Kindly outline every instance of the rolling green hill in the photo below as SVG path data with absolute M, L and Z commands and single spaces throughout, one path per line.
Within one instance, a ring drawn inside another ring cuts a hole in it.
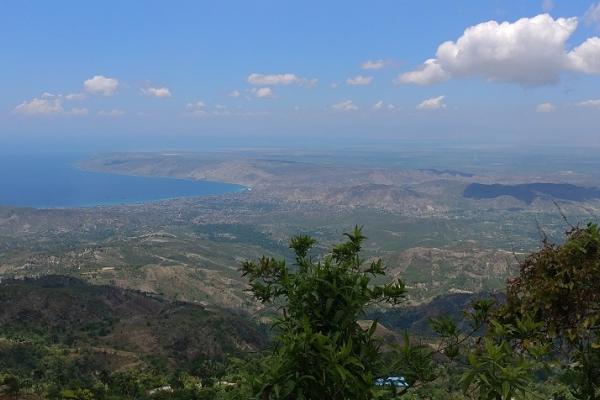
M 75 278 L 60 276 L 45 276 L 39 279 L 9 280 L 0 283 L 0 333 L 8 337 L 29 337 L 48 344 L 64 344 L 82 346 L 98 346 L 126 350 L 139 355 L 148 354 L 159 355 L 172 359 L 193 361 L 198 358 L 218 359 L 237 352 L 258 349 L 265 343 L 266 337 L 261 329 L 242 314 L 219 308 L 208 309 L 198 305 L 180 302 L 172 302 L 140 292 L 105 286 L 89 285 Z

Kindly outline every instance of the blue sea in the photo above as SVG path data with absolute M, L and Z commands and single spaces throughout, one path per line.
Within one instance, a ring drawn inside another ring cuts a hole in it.
M 226 183 L 157 177 L 141 177 L 83 171 L 76 166 L 77 161 L 84 159 L 86 155 L 76 154 L 12 154 L 8 155 L 0 153 L 0 205 L 40 208 L 64 208 L 151 202 L 168 199 L 221 194 L 243 190 L 242 186 Z

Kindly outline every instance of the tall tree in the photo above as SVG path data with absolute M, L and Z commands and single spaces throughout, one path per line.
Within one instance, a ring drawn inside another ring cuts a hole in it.
M 380 344 L 374 337 L 376 322 L 368 329 L 361 328 L 358 323 L 369 306 L 379 303 L 399 304 L 405 296 L 404 284 L 399 280 L 380 285 L 374 284 L 373 279 L 386 273 L 381 259 L 366 263 L 360 256 L 362 244 L 365 238 L 360 227 L 356 227 L 352 233 L 345 234 L 347 241 L 333 247 L 331 253 L 316 261 L 308 254 L 316 241 L 308 236 L 295 236 L 289 245 L 295 252 L 296 265 L 292 268 L 288 267 L 285 261 L 264 257 L 255 262 L 249 261 L 242 264 L 243 275 L 247 277 L 254 296 L 262 302 L 280 308 L 280 315 L 276 323 L 277 334 L 272 352 L 262 362 L 262 368 L 249 378 L 253 394 L 263 399 L 328 399 L 335 400 L 358 399 L 371 399 L 376 397 L 375 379 L 382 360 Z

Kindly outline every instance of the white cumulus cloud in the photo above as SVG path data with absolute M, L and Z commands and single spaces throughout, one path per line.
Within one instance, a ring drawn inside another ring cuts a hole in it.
M 167 98 L 171 97 L 171 93 L 169 88 L 165 87 L 148 87 L 142 89 L 142 93 L 147 96 L 150 96 L 160 98 Z
M 582 101 L 576 104 L 577 106 L 589 108 L 596 108 L 600 109 L 600 99 L 592 99 L 594 100 L 590 100 Z
M 359 75 L 354 77 L 346 79 L 346 84 L 356 86 L 361 85 L 368 85 L 372 82 L 373 78 L 372 76 L 365 76 Z
M 75 115 L 84 115 L 88 114 L 88 110 L 85 108 L 77 108 L 65 109 L 64 105 L 64 101 L 79 100 L 85 97 L 84 95 L 80 94 L 57 95 L 46 92 L 44 92 L 41 96 L 25 101 L 18 105 L 13 109 L 13 113 L 24 115 L 48 115 L 52 114 Z
M 385 65 L 385 61 L 381 59 L 377 60 L 368 60 L 364 62 L 361 64 L 361 68 L 367 70 L 378 70 L 384 67 Z
M 272 89 L 268 87 L 261 87 L 263 88 L 258 88 L 252 89 L 252 93 L 258 98 L 271 98 L 275 97 L 275 95 Z
M 253 85 L 262 86 L 287 85 L 295 84 L 312 86 L 317 83 L 317 79 L 302 78 L 292 73 L 276 74 L 264 74 L 252 73 L 247 77 L 247 82 Z
M 64 96 L 65 99 L 70 101 L 79 100 L 84 100 L 86 97 L 85 93 L 72 93 Z
M 588 39 L 568 54 L 569 66 L 571 69 L 590 74 L 600 74 L 600 37 L 593 37 Z
M 358 107 L 351 101 L 353 100 L 346 100 L 335 104 L 331 107 L 335 110 L 345 111 L 349 111 L 358 110 Z
M 44 93 L 39 97 L 34 98 L 31 100 L 22 102 L 13 109 L 13 113 L 25 115 L 41 115 L 58 114 L 64 112 L 64 110 L 61 99 L 57 96 L 48 93 Z
M 231 91 L 228 95 L 229 97 L 238 98 L 241 94 L 238 90 L 235 90 Z
M 416 70 L 401 74 L 395 81 L 395 83 L 411 83 L 421 85 L 425 85 L 432 84 L 444 81 L 450 79 L 450 74 L 443 69 L 438 60 L 434 59 L 428 59 Z
M 247 78 L 248 83 L 255 85 L 286 85 L 300 83 L 300 78 L 294 74 L 289 73 L 281 74 L 274 74 L 266 75 L 253 73 Z
M 372 107 L 375 110 L 383 110 L 381 109 L 394 110 L 395 108 L 396 107 L 392 104 L 384 104 L 386 103 L 382 100 L 377 101 Z
M 446 103 L 445 105 L 443 101 L 445 97 L 444 95 L 443 95 L 431 98 L 425 100 L 418 105 L 417 104 L 417 109 L 432 110 L 437 109 L 446 108 Z
M 505 22 L 489 21 L 467 28 L 458 40 L 444 42 L 438 47 L 435 58 L 428 59 L 417 69 L 399 75 L 395 82 L 425 85 L 439 82 L 454 78 L 477 76 L 493 81 L 516 83 L 525 86 L 533 86 L 556 83 L 562 71 L 574 71 L 588 73 L 600 73 L 600 38 L 590 38 L 570 52 L 566 48 L 567 42 L 577 28 L 578 22 L 577 17 L 553 19 L 549 14 L 541 14 L 531 18 L 522 18 L 514 22 Z
M 537 112 L 544 113 L 548 113 L 552 112 L 556 110 L 556 106 L 549 102 L 547 102 L 537 105 L 536 110 Z
M 119 84 L 118 80 L 114 78 L 108 78 L 102 75 L 97 75 L 84 81 L 84 88 L 88 93 L 99 95 L 110 96 L 114 94 L 118 88 Z

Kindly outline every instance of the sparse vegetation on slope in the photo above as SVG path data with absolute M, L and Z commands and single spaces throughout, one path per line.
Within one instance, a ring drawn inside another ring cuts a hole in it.
M 200 383 L 204 380 L 216 379 L 230 356 L 242 357 L 263 347 L 267 341 L 266 331 L 247 316 L 220 308 L 208 309 L 199 305 L 169 301 L 157 296 L 106 286 L 94 286 L 73 278 L 62 276 L 48 276 L 38 279 L 10 280 L 0 283 L 0 373 L 18 377 L 23 392 L 34 392 L 50 398 L 68 398 L 64 391 L 90 390 L 96 398 L 105 398 L 131 390 L 131 397 L 145 396 L 148 390 L 176 382 L 185 374 L 192 376 Z

